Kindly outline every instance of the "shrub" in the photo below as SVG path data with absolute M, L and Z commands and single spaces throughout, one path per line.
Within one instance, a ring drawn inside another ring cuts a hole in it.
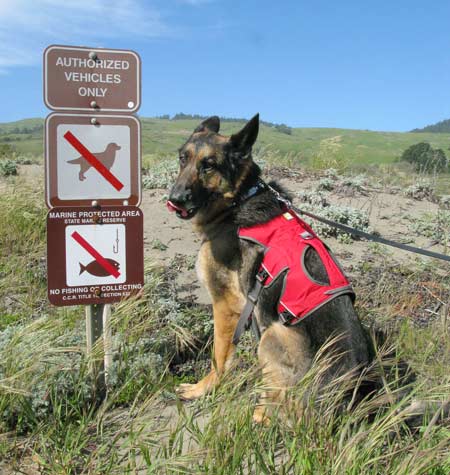
M 440 206 L 445 209 L 450 209 L 450 195 L 445 195 L 441 197 L 439 201 Z
M 177 160 L 171 159 L 169 160 L 164 160 L 158 163 L 152 165 L 146 172 L 143 177 L 142 183 L 144 189 L 152 189 L 161 188 L 165 189 L 169 188 L 174 181 L 178 172 L 178 168 L 179 168 Z
M 361 193 L 365 191 L 365 187 L 368 184 L 367 179 L 364 175 L 358 175 L 353 177 L 346 177 L 341 179 L 340 186 L 344 191 L 349 192 L 349 191 L 353 192 L 357 192 Z
M 320 192 L 314 191 L 300 191 L 295 193 L 295 197 L 299 199 L 300 202 L 305 203 L 312 205 L 317 209 L 317 206 L 321 208 L 331 206 L 324 194 Z
M 334 182 L 336 181 L 330 178 L 326 177 L 320 180 L 316 188 L 319 191 L 332 191 L 335 187 L 336 183 Z
M 278 124 L 280 125 L 276 125 L 275 128 L 278 132 L 289 135 L 292 135 L 292 128 L 284 124 Z
M 341 224 L 344 224 L 362 231 L 371 232 L 368 216 L 366 212 L 353 208 L 345 206 L 339 206 L 331 205 L 331 206 L 318 210 L 312 209 L 310 210 L 320 216 Z M 353 239 L 358 239 L 358 238 L 350 234 L 344 232 L 336 228 L 314 220 L 309 220 L 309 222 L 322 237 L 334 237 L 343 242 L 349 242 Z
M 1 143 L 0 146 L 0 157 L 7 157 L 13 155 L 15 150 L 13 146 L 7 143 Z
M 433 149 L 429 143 L 425 142 L 421 142 L 411 146 L 402 153 L 401 160 L 406 161 L 412 164 L 417 172 L 424 173 L 438 173 L 446 171 L 449 169 L 449 163 L 444 151 L 441 149 Z
M 420 218 L 412 220 L 411 229 L 415 232 L 419 234 L 432 239 L 438 243 L 447 246 L 450 241 L 450 212 L 446 210 L 438 210 L 436 214 L 430 213 L 425 213 Z
M 369 218 L 366 212 L 353 208 L 345 206 L 330 205 L 324 196 L 319 192 L 308 192 L 301 191 L 294 195 L 304 203 L 300 208 L 330 220 L 353 227 L 362 231 L 368 232 L 372 231 L 369 225 Z M 357 239 L 357 238 L 334 227 L 329 226 L 316 220 L 306 217 L 303 218 L 323 237 L 334 237 L 343 242 L 348 242 L 352 239 Z
M 17 161 L 8 159 L 4 160 L 0 160 L 0 175 L 3 176 L 13 176 L 17 175 Z
M 327 168 L 324 173 L 326 177 L 333 180 L 337 180 L 339 177 L 337 170 L 334 168 Z
M 325 172 L 326 176 L 320 180 L 316 188 L 319 191 L 333 191 L 347 195 L 354 195 L 358 193 L 364 193 L 367 185 L 368 181 L 365 175 L 343 177 L 337 174 L 336 170 L 330 169 Z
M 430 183 L 425 181 L 421 181 L 410 186 L 405 190 L 405 195 L 410 198 L 417 200 L 421 200 L 426 199 L 433 201 L 436 199 L 434 187 Z

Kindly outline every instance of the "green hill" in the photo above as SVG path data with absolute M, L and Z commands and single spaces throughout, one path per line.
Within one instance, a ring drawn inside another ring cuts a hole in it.
M 447 151 L 450 145 L 450 133 L 442 133 L 438 134 L 421 132 L 414 133 L 386 132 L 330 128 L 291 128 L 263 122 L 258 142 L 258 147 L 268 147 L 283 154 L 290 154 L 285 163 L 298 164 L 303 161 L 334 159 L 343 165 L 364 166 L 371 164 L 391 163 L 399 157 L 405 149 L 416 143 L 425 141 L 430 143 L 433 148 L 441 148 Z M 178 148 L 198 124 L 200 119 L 185 118 L 176 120 L 164 118 L 141 118 L 142 126 L 143 153 L 174 156 Z M 8 143 L 20 154 L 39 156 L 43 154 L 43 119 L 27 119 L 10 123 L 0 123 L 0 144 Z M 222 123 L 221 133 L 229 134 L 242 127 L 244 120 L 227 120 Z
M 450 133 L 450 119 L 448 119 L 435 123 L 437 124 L 430 125 L 420 129 L 416 129 L 412 130 L 412 132 L 419 133 Z

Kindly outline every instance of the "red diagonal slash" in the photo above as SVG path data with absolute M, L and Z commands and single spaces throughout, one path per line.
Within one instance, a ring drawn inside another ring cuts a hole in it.
M 85 249 L 104 269 L 116 278 L 120 277 L 120 274 L 117 269 L 110 264 L 107 260 L 86 241 L 78 232 L 74 231 L 71 235 L 73 239 Z
M 124 186 L 94 155 L 69 131 L 64 134 L 64 138 L 88 161 L 88 163 L 92 166 L 119 192 Z

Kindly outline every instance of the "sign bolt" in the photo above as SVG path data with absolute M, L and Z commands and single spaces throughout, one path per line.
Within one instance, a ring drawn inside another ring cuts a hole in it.
M 98 125 L 98 122 L 96 118 L 91 118 L 90 122 L 91 122 L 92 125 Z
M 97 207 L 98 206 L 98 202 L 97 200 L 93 200 L 91 204 L 93 207 Z
M 96 60 L 97 58 L 97 53 L 93 51 L 92 50 L 89 54 L 89 58 L 92 60 Z
M 128 200 L 124 200 L 123 203 L 124 206 L 128 206 L 129 203 Z
M 97 108 L 98 106 L 97 102 L 95 101 L 91 101 L 90 103 L 90 107 L 93 108 Z

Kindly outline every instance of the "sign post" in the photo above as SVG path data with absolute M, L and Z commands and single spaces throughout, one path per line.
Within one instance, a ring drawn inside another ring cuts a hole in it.
M 44 50 L 44 103 L 54 112 L 47 117 L 45 126 L 46 200 L 49 211 L 47 218 L 47 247 L 48 297 L 51 303 L 58 306 L 73 305 L 86 305 L 86 329 L 87 353 L 93 355 L 93 347 L 99 347 L 103 357 L 101 363 L 91 363 L 91 370 L 96 377 L 96 388 L 102 396 L 106 396 L 108 372 L 112 364 L 111 303 L 133 296 L 143 287 L 143 215 L 138 206 L 141 200 L 141 154 L 140 121 L 132 114 L 139 109 L 141 101 L 141 64 L 139 56 L 133 51 L 53 45 Z
M 111 305 L 99 304 L 97 305 L 89 305 L 85 307 L 86 311 L 86 331 L 87 353 L 91 356 L 90 365 L 90 372 L 96 376 L 96 387 L 103 399 L 106 392 L 107 383 L 106 378 L 106 366 L 105 362 L 106 358 L 103 361 L 99 359 L 97 364 L 93 364 L 92 354 L 94 354 L 93 350 L 96 343 L 101 341 L 103 330 L 103 315 L 106 308 Z

